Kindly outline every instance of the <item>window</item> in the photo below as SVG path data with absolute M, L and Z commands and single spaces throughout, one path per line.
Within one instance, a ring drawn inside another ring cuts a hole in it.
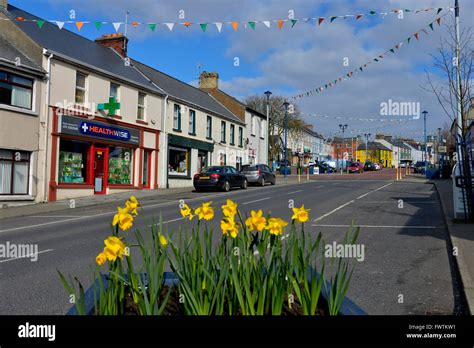
M 208 139 L 212 139 L 212 118 L 211 116 L 207 116 L 206 131 L 206 136 Z
M 21 151 L 0 150 L 0 195 L 28 194 L 29 170 L 30 153 Z
M 110 85 L 110 91 L 109 96 L 111 97 L 115 97 L 116 100 L 119 100 L 119 90 L 120 86 L 118 84 L 112 83 Z
M 151 151 L 145 150 L 144 149 L 143 166 L 142 184 L 144 188 L 150 188 L 150 184 L 151 166 Z
M 181 131 L 181 108 L 179 105 L 175 104 L 174 105 L 173 124 L 173 129 L 177 131 Z
M 78 104 L 84 104 L 86 101 L 86 81 L 87 77 L 84 73 L 76 72 L 76 79 L 75 98 L 75 102 Z
M 239 141 L 238 146 L 242 147 L 243 145 L 243 128 L 241 127 L 239 127 Z
M 87 163 L 89 146 L 87 143 L 74 141 L 60 139 L 59 166 L 59 183 L 87 183 Z
M 265 137 L 266 122 L 265 120 L 261 120 L 260 132 L 260 136 L 263 140 Z
M 255 130 L 256 126 L 255 121 L 255 116 L 251 116 L 251 135 L 255 135 Z
M 221 142 L 224 143 L 226 142 L 226 123 L 225 121 L 221 121 Z
M 189 134 L 194 135 L 196 134 L 195 122 L 196 120 L 196 112 L 193 110 L 189 110 Z
M 133 183 L 132 178 L 133 150 L 129 148 L 117 147 L 109 147 L 108 170 L 108 184 L 115 184 L 130 185 Z
M 4 104 L 18 107 L 32 110 L 32 100 L 33 80 L 29 79 L 2 71 L 0 71 L 0 104 Z
M 235 125 L 231 124 L 230 127 L 230 144 L 233 145 L 235 144 Z
M 236 167 L 239 172 L 242 170 L 242 157 L 236 156 Z
M 139 92 L 138 95 L 138 100 L 137 119 L 140 120 L 145 120 L 145 111 L 146 103 L 145 105 L 146 99 L 146 94 L 141 92 Z
M 201 172 L 203 168 L 207 167 L 207 152 L 199 150 L 198 153 L 198 172 Z
M 221 153 L 219 157 L 220 166 L 225 166 L 226 164 L 226 154 L 222 153 Z
M 170 146 L 169 151 L 169 155 L 168 172 L 170 175 L 185 176 L 189 176 L 189 151 L 188 149 L 173 147 Z

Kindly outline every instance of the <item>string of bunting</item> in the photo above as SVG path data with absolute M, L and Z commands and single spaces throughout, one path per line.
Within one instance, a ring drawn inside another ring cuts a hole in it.
M 330 116 L 321 114 L 311 113 L 307 113 L 301 112 L 300 114 L 305 116 L 323 118 L 329 119 L 348 120 L 354 121 L 375 122 L 390 122 L 399 123 L 411 121 L 416 121 L 422 118 L 417 117 L 417 118 L 413 117 L 397 118 L 366 118 L 352 117 L 334 116 Z
M 239 27 L 249 28 L 253 30 L 257 29 L 257 24 L 263 24 L 263 27 L 270 28 L 272 24 L 277 24 L 280 30 L 285 24 L 290 25 L 292 29 L 298 22 L 308 23 L 315 21 L 319 26 L 325 22 L 333 23 L 336 19 L 345 19 L 352 18 L 357 21 L 365 17 L 369 17 L 380 16 L 384 17 L 391 14 L 410 13 L 418 13 L 434 11 L 438 14 L 445 9 L 453 10 L 453 7 L 432 7 L 420 9 L 396 9 L 384 12 L 380 12 L 373 10 L 366 13 L 361 13 L 335 16 L 313 17 L 294 19 L 290 18 L 286 19 L 255 20 L 251 21 L 229 21 L 207 22 L 142 22 L 136 21 L 126 22 L 118 21 L 114 22 L 106 21 L 81 21 L 65 20 L 61 21 L 57 20 L 29 19 L 22 17 L 16 17 L 14 20 L 26 22 L 35 22 L 41 30 L 46 22 L 56 24 L 60 30 L 64 28 L 66 24 L 73 24 L 79 32 L 85 25 L 93 24 L 98 31 L 105 25 L 112 25 L 117 33 L 123 25 L 130 25 L 135 28 L 141 26 L 145 26 L 154 32 L 160 26 L 165 26 L 171 31 L 177 26 L 183 26 L 188 28 L 196 24 L 205 33 L 209 24 L 213 24 L 219 33 L 221 32 L 224 24 L 230 25 L 234 31 L 238 31 Z M 6 20 L 8 18 L 0 18 Z
M 329 88 L 333 87 L 337 84 L 343 81 L 351 79 L 354 75 L 359 74 L 365 71 L 368 66 L 373 63 L 381 62 L 384 58 L 390 54 L 394 54 L 406 43 L 408 45 L 413 38 L 419 41 L 421 37 L 420 34 L 422 32 L 427 35 L 429 34 L 429 30 L 434 31 L 435 23 L 440 26 L 442 18 L 446 16 L 450 12 L 446 12 L 446 13 L 439 17 L 404 40 L 399 42 L 395 45 L 364 64 L 353 70 L 349 72 L 344 75 L 332 80 L 325 84 L 290 97 L 291 99 L 296 100 L 306 97 L 314 96 L 321 93 L 325 90 Z

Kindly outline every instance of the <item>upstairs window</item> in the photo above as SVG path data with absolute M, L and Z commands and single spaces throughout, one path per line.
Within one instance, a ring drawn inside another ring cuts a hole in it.
M 255 135 L 256 131 L 255 116 L 252 116 L 251 119 L 251 135 Z
M 235 126 L 236 125 L 232 124 L 230 126 L 230 144 L 233 145 L 235 144 Z
M 75 98 L 75 103 L 83 105 L 86 101 L 86 83 L 87 77 L 84 73 L 76 72 L 76 77 Z
M 174 105 L 173 124 L 173 129 L 177 131 L 181 131 L 181 108 L 179 105 L 175 104 Z
M 225 121 L 221 121 L 221 142 L 224 143 L 226 142 L 226 123 Z
M 145 93 L 139 92 L 138 95 L 138 99 L 137 118 L 139 120 L 144 120 L 145 118 L 145 107 L 146 95 Z
M 243 145 L 243 128 L 241 127 L 239 127 L 239 141 L 238 146 L 242 147 Z
M 211 116 L 207 116 L 206 131 L 206 136 L 208 139 L 212 139 L 212 118 Z
M 260 135 L 260 136 L 263 140 L 265 138 L 266 128 L 266 122 L 265 120 L 261 120 Z
M 194 135 L 196 134 L 196 124 L 195 126 L 196 118 L 196 113 L 194 110 L 190 110 L 189 113 L 189 131 L 188 129 L 189 134 Z
M 33 80 L 3 71 L 0 71 L 0 104 L 4 104 L 31 110 L 32 108 L 32 100 Z
M 110 85 L 110 91 L 109 95 L 110 97 L 114 97 L 118 102 L 119 99 L 119 90 L 120 86 L 118 84 L 112 83 Z

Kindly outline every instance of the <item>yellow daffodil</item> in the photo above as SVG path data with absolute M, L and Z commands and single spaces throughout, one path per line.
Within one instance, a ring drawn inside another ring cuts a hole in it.
M 118 237 L 114 236 L 111 236 L 104 240 L 105 247 L 103 253 L 107 259 L 107 260 L 112 261 L 116 261 L 117 257 L 122 258 L 126 251 L 126 247 L 124 243 Z
M 133 218 L 132 214 L 130 214 L 129 208 L 125 207 L 125 208 L 118 207 L 118 213 L 114 216 L 112 224 L 114 226 L 118 224 L 121 229 L 125 231 L 131 228 L 133 224 Z
M 185 203 L 182 209 L 180 209 L 181 214 L 183 218 L 189 218 L 187 219 L 192 220 L 194 216 L 190 207 L 186 204 Z
M 209 220 L 213 219 L 214 215 L 214 209 L 210 206 L 212 202 L 206 202 L 196 209 L 195 210 L 195 214 L 198 216 L 199 220 L 206 219 L 204 220 Z
M 102 265 L 106 262 L 107 258 L 104 252 L 99 253 L 96 257 L 96 261 L 97 265 L 101 266 Z
M 303 223 L 309 220 L 309 213 L 310 209 L 305 209 L 303 204 L 300 208 L 292 208 L 293 212 L 292 220 L 296 220 L 298 222 Z
M 252 230 L 261 231 L 265 228 L 266 224 L 266 219 L 267 218 L 263 217 L 263 213 L 261 209 L 257 212 L 253 211 L 252 209 L 251 214 L 251 215 L 245 222 L 246 226 L 250 229 Z
M 221 227 L 223 234 L 227 236 L 229 235 L 233 238 L 236 238 L 238 234 L 238 225 L 235 221 L 233 217 L 228 217 L 221 220 Z
M 269 218 L 268 221 L 266 228 L 270 233 L 270 234 L 277 235 L 281 235 L 282 233 L 283 227 L 287 226 L 289 224 L 288 223 L 280 218 Z
M 131 196 L 129 200 L 127 200 L 125 204 L 129 211 L 131 215 L 138 216 L 137 209 L 139 207 L 139 203 L 137 199 L 133 196 Z
M 236 203 L 229 199 L 227 199 L 226 203 L 227 204 L 222 206 L 223 215 L 226 217 L 234 217 L 237 213 L 237 203 Z
M 159 236 L 159 241 L 161 245 L 161 246 L 166 247 L 168 244 L 168 242 L 165 236 L 161 234 Z

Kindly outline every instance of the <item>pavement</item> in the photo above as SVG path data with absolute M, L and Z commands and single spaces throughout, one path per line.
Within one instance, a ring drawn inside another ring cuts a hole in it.
M 458 266 L 464 294 L 470 314 L 474 313 L 474 223 L 463 223 L 454 219 L 454 211 L 452 183 L 451 179 L 432 180 L 432 182 L 438 191 L 451 241 L 452 251 Z
M 304 227 L 314 238 L 320 231 L 326 244 L 341 241 L 351 222 L 361 227 L 361 232 L 358 243 L 365 249 L 364 258 L 354 260 L 355 272 L 347 295 L 368 314 L 452 314 L 462 311 L 456 269 L 448 251 L 449 235 L 438 195 L 433 185 L 417 178 L 401 181 L 388 180 L 382 170 L 379 179 L 360 179 L 365 174 L 354 174 L 345 179 L 317 179 L 299 182 L 291 178 L 285 183 L 280 177 L 276 186 L 250 187 L 246 190 L 237 189 L 227 193 L 221 192 L 195 193 L 190 188 L 136 193 L 142 205 L 134 225 L 146 237 L 151 225 L 162 219 L 164 233 L 168 234 L 189 223 L 182 220 L 178 208 L 179 200 L 184 199 L 192 208 L 211 199 L 217 215 L 210 225 L 215 229 L 214 242 L 220 238 L 219 222 L 221 218 L 220 207 L 229 197 L 238 203 L 243 215 L 249 214 L 250 210 L 260 209 L 289 221 L 292 213 L 288 207 L 289 199 L 294 200 L 296 206 L 303 204 L 310 209 L 311 221 Z M 92 284 L 95 255 L 103 248 L 103 241 L 110 233 L 110 223 L 118 205 L 122 205 L 130 193 L 103 197 L 93 200 L 78 200 L 74 209 L 63 203 L 54 206 L 55 211 L 25 211 L 19 216 L 6 217 L 0 220 L 0 244 L 33 244 L 38 246 L 38 258 L 35 262 L 26 258 L 12 258 L 0 259 L 0 314 L 65 314 L 70 307 L 69 297 L 59 281 L 57 269 L 66 275 L 77 276 L 86 288 Z M 133 231 L 125 232 L 129 245 L 134 243 Z M 132 256 L 137 262 L 138 254 L 132 248 Z

